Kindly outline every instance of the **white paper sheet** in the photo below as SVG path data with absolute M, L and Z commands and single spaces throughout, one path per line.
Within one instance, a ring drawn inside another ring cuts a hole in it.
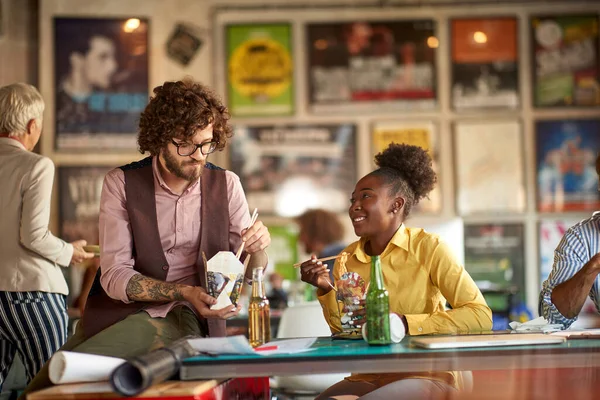
M 200 352 L 217 355 L 224 354 L 251 354 L 264 356 L 278 354 L 286 354 L 302 352 L 311 350 L 311 346 L 316 340 L 316 338 L 303 338 L 280 340 L 271 341 L 255 349 L 251 347 L 246 337 L 242 335 L 214 338 L 205 338 L 189 339 L 188 342 L 194 349 Z
M 115 368 L 126 361 L 120 358 L 110 357 L 81 353 L 62 351 L 58 351 L 51 359 L 49 365 L 49 378 L 55 384 L 59 384 L 85 382 L 107 381 Z

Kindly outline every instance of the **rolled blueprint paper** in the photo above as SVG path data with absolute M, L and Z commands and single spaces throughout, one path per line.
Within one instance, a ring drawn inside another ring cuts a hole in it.
M 88 382 L 107 381 L 112 373 L 117 367 L 125 362 L 125 359 L 90 354 L 64 351 L 59 351 L 53 355 L 49 363 L 49 377 L 52 383 L 57 384 Z
M 140 393 L 152 385 L 165 381 L 178 373 L 183 359 L 199 354 L 186 341 L 192 337 L 187 337 L 177 341 L 170 345 L 153 351 L 145 355 L 131 358 L 127 360 L 113 371 L 110 377 L 110 381 L 113 388 L 117 393 L 126 396 L 132 396 Z

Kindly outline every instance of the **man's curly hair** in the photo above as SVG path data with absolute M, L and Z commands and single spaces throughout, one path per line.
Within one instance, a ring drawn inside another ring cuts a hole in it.
M 380 168 L 370 173 L 382 178 L 385 184 L 391 185 L 391 190 L 393 194 L 401 194 L 405 198 L 404 213 L 404 217 L 408 217 L 412 207 L 429 194 L 434 187 L 437 181 L 437 177 L 432 167 L 432 160 L 427 151 L 420 147 L 411 145 L 391 143 L 386 149 L 375 156 L 375 163 Z
M 213 129 L 213 140 L 218 141 L 217 150 L 222 150 L 233 135 L 232 127 L 227 123 L 230 117 L 227 109 L 216 95 L 207 87 L 188 79 L 174 82 L 166 82 L 161 86 L 155 87 L 149 103 L 141 114 L 139 125 L 140 130 L 138 138 L 139 151 L 143 154 L 147 152 L 155 156 L 170 143 L 173 138 L 190 139 L 195 135 L 198 129 L 203 129 L 212 123 Z

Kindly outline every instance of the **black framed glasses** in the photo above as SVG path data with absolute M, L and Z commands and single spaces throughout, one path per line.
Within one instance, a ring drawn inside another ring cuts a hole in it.
M 187 142 L 182 143 L 178 143 L 171 139 L 172 144 L 176 146 L 177 152 L 180 156 L 190 156 L 194 154 L 198 148 L 200 151 L 205 156 L 215 151 L 217 147 L 218 143 L 217 141 L 204 142 L 200 144 L 186 143 Z

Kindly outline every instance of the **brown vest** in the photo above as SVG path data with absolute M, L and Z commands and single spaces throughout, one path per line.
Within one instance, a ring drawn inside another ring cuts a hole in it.
M 154 180 L 151 156 L 142 160 L 120 167 L 124 171 L 127 208 L 133 240 L 134 269 L 143 275 L 165 281 L 169 266 L 162 248 L 157 221 Z M 196 263 L 201 285 L 206 290 L 205 266 L 201 256 L 203 250 L 208 259 L 220 251 L 231 251 L 229 243 L 229 217 L 227 188 L 225 170 L 207 162 L 201 178 L 201 230 L 199 254 Z M 88 296 L 82 320 L 83 333 L 88 338 L 130 315 L 147 307 L 152 303 L 136 302 L 127 304 L 109 297 L 100 284 L 100 269 Z M 200 318 L 202 329 L 212 337 L 225 336 L 225 320 Z

